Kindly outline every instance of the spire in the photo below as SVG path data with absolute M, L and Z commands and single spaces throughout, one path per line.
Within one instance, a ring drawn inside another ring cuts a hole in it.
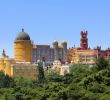
M 22 28 L 22 32 L 24 32 L 24 28 Z
M 5 50 L 3 48 L 2 56 L 3 58 L 6 57 Z

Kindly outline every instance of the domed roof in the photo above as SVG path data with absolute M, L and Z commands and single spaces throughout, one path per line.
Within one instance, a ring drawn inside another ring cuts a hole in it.
M 30 35 L 29 37 L 28 33 L 24 32 L 24 29 L 22 29 L 22 32 L 19 32 L 15 40 L 30 40 Z
M 54 40 L 53 43 L 58 43 L 58 41 L 56 40 Z
M 67 41 L 63 40 L 62 43 L 67 43 Z

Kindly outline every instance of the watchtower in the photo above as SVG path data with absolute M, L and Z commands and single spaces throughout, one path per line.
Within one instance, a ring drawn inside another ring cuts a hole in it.
M 81 49 L 86 50 L 88 49 L 88 37 L 87 39 L 88 32 L 86 31 L 81 31 L 80 35 L 81 35 L 80 41 L 80 45 Z

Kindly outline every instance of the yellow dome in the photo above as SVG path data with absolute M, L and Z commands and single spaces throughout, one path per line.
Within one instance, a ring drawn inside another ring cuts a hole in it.
M 67 43 L 67 41 L 63 40 L 62 43 Z
M 58 41 L 56 40 L 54 40 L 53 43 L 58 43 Z

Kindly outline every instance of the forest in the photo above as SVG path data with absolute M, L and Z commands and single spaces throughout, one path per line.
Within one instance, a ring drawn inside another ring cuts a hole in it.
M 63 76 L 60 75 L 56 73 L 48 73 L 44 72 L 41 66 L 38 67 L 39 71 L 40 72 L 35 75 L 39 78 L 37 80 L 25 79 L 23 77 L 19 78 L 12 78 L 2 72 L 0 72 L 0 100 L 110 100 L 110 62 L 107 60 L 101 57 L 100 58 L 96 60 L 94 65 L 92 67 L 88 65 L 81 64 L 77 64 L 71 65 L 70 69 L 70 73 Z

